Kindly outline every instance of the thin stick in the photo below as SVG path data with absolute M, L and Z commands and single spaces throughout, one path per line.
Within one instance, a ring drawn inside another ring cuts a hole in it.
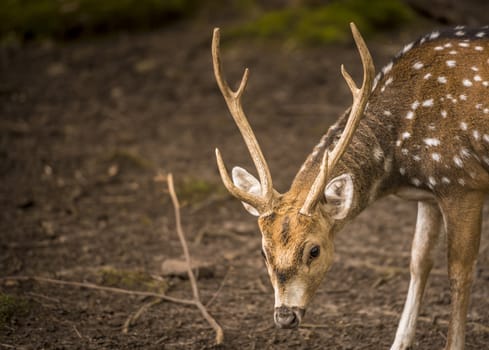
M 151 301 L 142 305 L 137 311 L 129 316 L 124 323 L 122 330 L 122 334 L 126 334 L 129 332 L 129 328 L 140 318 L 143 313 L 153 306 L 159 304 L 163 300 L 159 299 L 155 299 Z
M 167 175 L 167 180 L 168 188 L 172 201 L 174 207 L 176 224 L 177 233 L 179 237 L 187 264 L 187 273 L 191 284 L 194 297 L 194 303 L 199 309 L 203 316 L 216 332 L 216 345 L 222 344 L 224 337 L 224 333 L 222 328 L 214 318 L 209 313 L 205 306 L 201 302 L 198 288 L 194 274 L 193 274 L 190 256 L 187 244 L 181 223 L 180 208 L 179 202 L 174 188 L 173 177 L 171 173 Z
M 193 300 L 190 300 L 178 298 L 173 297 L 158 293 L 150 292 L 136 291 L 119 288 L 102 286 L 91 283 L 85 282 L 76 282 L 66 281 L 42 277 L 34 276 L 8 276 L 10 277 L 0 278 L 0 281 L 9 280 L 34 280 L 40 282 L 62 285 L 75 286 L 83 288 L 90 289 L 106 291 L 116 293 L 132 295 L 138 296 L 155 297 L 168 301 L 181 304 L 190 305 L 194 305 L 197 303 Z
M 75 325 L 73 325 L 73 329 L 79 338 L 82 339 L 82 335 L 81 334 L 78 330 Z
M 207 307 L 209 307 L 214 301 L 220 293 L 223 288 L 232 268 L 233 267 L 229 267 L 225 275 L 222 280 L 220 285 L 218 289 L 213 295 L 209 301 L 204 305 Z
M 177 233 L 184 253 L 185 259 L 187 263 L 187 273 L 191 284 L 193 295 L 195 300 L 200 300 L 199 292 L 194 274 L 193 274 L 190 255 L 189 252 L 188 247 L 182 227 L 181 223 L 180 208 L 179 202 L 174 188 L 173 177 L 170 172 L 167 176 L 167 180 L 168 188 L 170 195 L 174 208 L 176 224 Z

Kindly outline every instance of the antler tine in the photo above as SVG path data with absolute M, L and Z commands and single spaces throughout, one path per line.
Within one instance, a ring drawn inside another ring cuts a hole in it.
M 300 212 L 305 215 L 311 215 L 311 211 L 313 207 L 318 201 L 323 191 L 331 171 L 335 166 L 345 151 L 362 117 L 369 97 L 372 89 L 375 73 L 375 69 L 371 55 L 362 37 L 353 21 L 350 25 L 355 42 L 361 57 L 363 68 L 363 80 L 361 88 L 358 88 L 350 74 L 346 70 L 342 64 L 341 68 L 341 72 L 352 93 L 353 101 L 346 125 L 337 144 L 331 152 L 326 149 L 322 162 L 318 176 L 315 180 Z
M 219 171 L 222 181 L 226 188 L 232 195 L 241 200 L 251 205 L 259 210 L 263 208 L 265 210 L 267 204 L 263 198 L 253 195 L 238 187 L 234 185 L 232 180 L 229 175 L 221 155 L 219 149 L 216 148 L 215 152 Z
M 312 185 L 308 195 L 300 211 L 300 214 L 310 216 L 312 207 L 314 206 L 323 190 L 328 177 L 328 168 L 327 168 L 329 152 L 326 150 L 324 153 L 318 175 Z
M 245 115 L 241 102 L 241 98 L 247 84 L 249 73 L 248 69 L 245 70 L 238 89 L 234 91 L 230 88 L 224 77 L 220 55 L 220 32 L 219 28 L 215 28 L 213 33 L 212 46 L 213 67 L 216 80 L 230 112 L 247 146 L 254 164 L 257 170 L 262 190 L 261 197 L 254 196 L 236 187 L 231 180 L 228 174 L 221 156 L 218 150 L 216 150 L 216 155 L 219 169 L 223 182 L 228 190 L 235 196 L 240 199 L 253 205 L 258 204 L 262 208 L 268 206 L 272 198 L 274 191 L 270 172 L 260 147 Z
M 328 163 L 328 168 L 332 169 L 340 158 L 349 144 L 354 133 L 363 115 L 364 110 L 371 92 L 375 73 L 375 69 L 372 58 L 366 45 L 362 37 L 354 23 L 350 23 L 351 30 L 357 47 L 360 54 L 363 66 L 363 74 L 364 76 L 362 85 L 359 90 L 349 73 L 346 70 L 342 64 L 341 68 L 341 72 L 351 91 L 353 98 L 353 102 L 346 126 L 337 144 L 331 153 Z

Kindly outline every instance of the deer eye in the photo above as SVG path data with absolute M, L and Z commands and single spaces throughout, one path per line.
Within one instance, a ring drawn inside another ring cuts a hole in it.
M 316 245 L 312 247 L 310 251 L 310 258 L 317 258 L 319 256 L 320 252 L 320 247 Z

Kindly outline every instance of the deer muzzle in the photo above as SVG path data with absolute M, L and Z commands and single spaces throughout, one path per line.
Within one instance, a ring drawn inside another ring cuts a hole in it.
M 296 307 L 289 307 L 283 305 L 275 308 L 274 316 L 274 320 L 277 327 L 283 329 L 288 329 L 297 328 L 300 324 L 303 317 L 305 313 L 305 309 L 300 308 Z

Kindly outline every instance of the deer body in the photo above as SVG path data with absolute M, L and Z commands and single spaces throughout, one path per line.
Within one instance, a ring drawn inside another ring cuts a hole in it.
M 288 193 L 280 194 L 272 189 L 270 175 L 262 154 L 240 106 L 240 98 L 246 84 L 247 72 L 236 94 L 223 82 L 218 55 L 214 55 L 216 76 L 231 111 L 247 143 L 260 175 L 260 182 L 242 168 L 234 168 L 231 182 L 219 153 L 217 153 L 220 172 L 226 186 L 252 214 L 259 216 L 258 223 L 263 236 L 263 253 L 275 292 L 275 322 L 279 327 L 290 328 L 298 325 L 311 298 L 332 262 L 334 235 L 347 223 L 378 198 L 392 193 L 418 202 L 418 215 L 411 253 L 411 279 L 405 305 L 393 345 L 392 350 L 408 349 L 413 342 L 417 317 L 424 289 L 432 264 L 431 252 L 443 223 L 447 236 L 448 267 L 452 300 L 446 349 L 463 349 L 470 289 L 480 238 L 482 203 L 489 186 L 489 50 L 489 29 L 468 30 L 460 27 L 442 33 L 433 32 L 408 45 L 373 79 L 373 65 L 367 48 L 353 24 L 352 30 L 364 64 L 364 82 L 359 89 L 342 66 L 342 72 L 354 96 L 353 105 L 321 139 L 296 176 Z

